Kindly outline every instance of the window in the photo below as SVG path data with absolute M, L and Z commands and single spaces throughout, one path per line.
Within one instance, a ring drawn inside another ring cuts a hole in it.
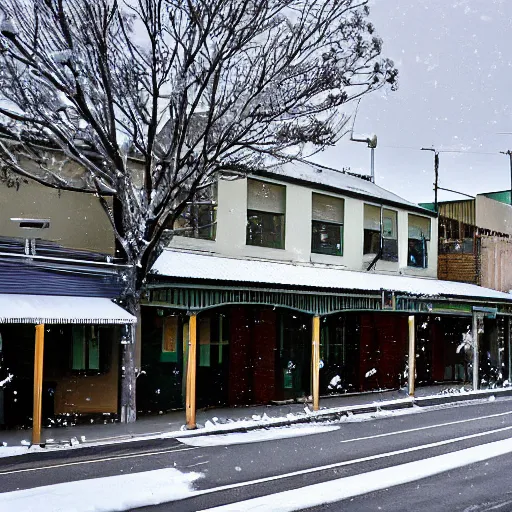
M 226 358 L 225 351 L 229 343 L 228 332 L 229 334 L 228 317 L 221 313 L 208 316 L 199 316 L 198 320 L 199 342 L 199 366 L 206 367 L 221 365 Z
M 169 317 L 165 317 L 163 321 L 162 342 L 162 352 L 169 354 L 174 354 L 176 359 L 177 354 L 178 330 L 178 316 L 171 316 Z
M 253 245 L 280 249 L 284 249 L 286 188 L 283 186 L 248 178 L 247 223 L 246 241 L 247 245 Z
M 216 236 L 217 189 L 216 183 L 208 187 L 197 192 L 191 202 L 189 203 L 175 223 L 174 228 L 180 236 L 209 240 L 215 240 Z
M 343 230 L 344 208 L 344 200 L 339 198 L 313 193 L 312 198 L 312 252 L 339 256 L 343 256 Z
M 364 233 L 363 254 L 378 254 L 381 246 L 381 207 L 365 204 L 364 207 Z M 397 224 L 397 211 L 386 209 L 382 209 L 382 250 L 381 259 L 385 261 L 398 262 L 398 247 Z
M 89 370 L 100 371 L 100 331 L 96 326 L 88 325 L 74 325 L 72 328 L 72 370 Z
M 419 268 L 427 268 L 428 264 L 427 257 L 427 243 L 430 239 L 430 219 L 425 217 L 409 214 L 408 219 L 408 266 Z

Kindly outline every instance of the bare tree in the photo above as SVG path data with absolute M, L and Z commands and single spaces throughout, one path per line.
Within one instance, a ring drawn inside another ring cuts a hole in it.
M 96 193 L 111 222 L 120 251 L 133 270 L 126 278 L 125 305 L 131 312 L 138 313 L 139 295 L 148 271 L 173 233 L 172 227 L 192 197 L 214 180 L 219 173 L 241 173 L 294 158 L 334 143 L 342 134 L 346 118 L 340 108 L 349 101 L 387 85 L 394 88 L 398 74 L 391 61 L 380 58 L 382 43 L 368 19 L 368 0 L 124 0 L 4 0 L 0 6 L 0 165 L 4 169 L 51 187 Z M 124 421 L 135 420 L 135 376 L 133 343 L 128 343 L 123 358 L 125 374 L 121 401 Z M 68 171 L 71 164 L 84 170 L 78 178 Z

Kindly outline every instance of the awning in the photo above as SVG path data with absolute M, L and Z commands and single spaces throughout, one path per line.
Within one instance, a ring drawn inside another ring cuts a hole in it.
M 431 278 L 408 277 L 399 275 L 386 275 L 373 272 L 362 272 L 345 270 L 340 268 L 309 264 L 296 264 L 254 259 L 241 259 L 215 256 L 202 253 L 197 253 L 167 249 L 158 258 L 152 270 L 153 274 L 176 278 L 185 278 L 198 280 L 213 280 L 237 283 L 258 283 L 262 284 L 343 290 L 355 290 L 380 292 L 381 290 L 399 292 L 416 296 L 433 297 L 439 296 L 489 299 L 512 302 L 512 294 L 505 293 L 470 284 L 438 280 Z
M 114 303 L 110 299 L 85 297 L 34 295 L 10 294 L 0 294 L 0 323 L 57 324 L 129 324 L 136 323 L 136 317 L 132 315 Z

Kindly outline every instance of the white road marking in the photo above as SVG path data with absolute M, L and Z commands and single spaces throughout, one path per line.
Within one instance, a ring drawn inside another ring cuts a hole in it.
M 426 426 L 407 429 L 380 434 L 377 434 L 363 437 L 355 438 L 339 441 L 339 443 L 345 443 L 354 442 L 371 439 L 401 434 L 412 432 L 453 425 L 486 419 L 511 415 L 512 411 L 500 413 L 473 418 L 466 419 Z
M 133 458 L 138 458 L 148 456 L 153 456 L 162 454 L 186 451 L 198 449 L 194 447 L 188 447 L 190 448 L 171 449 L 159 451 L 122 455 L 102 458 L 82 461 L 78 461 L 31 468 L 29 468 L 0 472 L 0 477 L 5 475 L 46 470 L 64 467 L 105 462 Z
M 388 452 L 331 464 L 297 471 L 253 480 L 206 489 L 198 491 L 198 495 L 207 494 L 259 484 L 317 472 L 348 466 L 379 459 L 392 457 L 398 455 L 446 445 L 466 440 L 490 435 L 501 432 L 512 430 L 512 426 L 508 426 L 490 431 L 487 431 L 436 442 Z
M 480 462 L 512 452 L 512 438 L 509 438 L 445 454 L 338 479 L 294 489 L 208 509 L 200 512 L 238 512 L 242 509 L 246 512 L 264 512 L 270 510 L 274 512 L 291 512 L 334 502 L 415 481 L 468 465 Z

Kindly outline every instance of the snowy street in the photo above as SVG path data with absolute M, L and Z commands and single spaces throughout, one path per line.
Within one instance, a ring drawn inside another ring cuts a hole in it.
M 65 510 L 68 506 L 77 511 L 130 510 L 141 506 L 143 510 L 173 510 L 184 511 L 211 510 L 277 511 L 306 509 L 317 510 L 340 510 L 343 500 L 343 510 L 463 510 L 471 504 L 509 502 L 507 479 L 512 458 L 512 400 L 504 398 L 464 406 L 402 411 L 335 423 L 312 424 L 231 434 L 142 441 L 59 452 L 40 453 L 0 459 L 0 510 Z

